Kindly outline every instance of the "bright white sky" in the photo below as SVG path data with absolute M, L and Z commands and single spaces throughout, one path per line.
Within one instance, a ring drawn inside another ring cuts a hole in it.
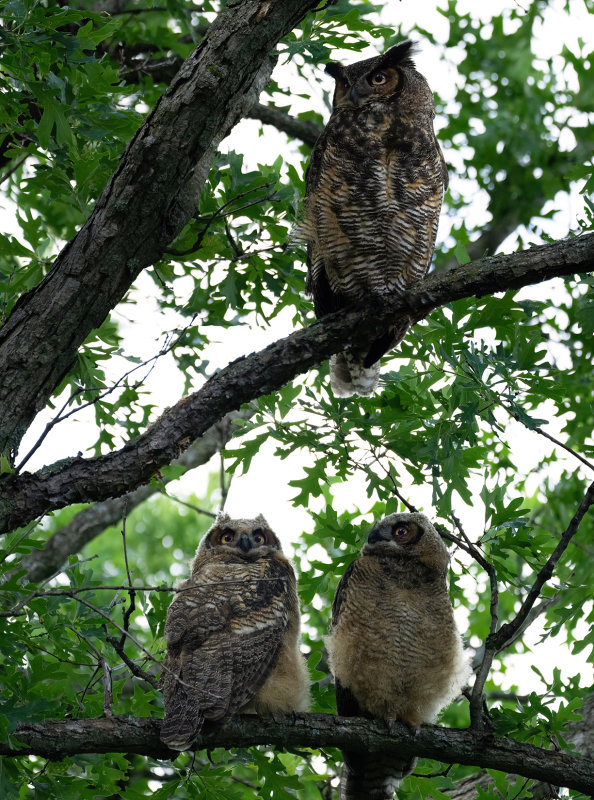
M 302 467 L 311 457 L 297 452 L 282 461 L 274 457 L 274 446 L 264 446 L 253 461 L 249 474 L 233 478 L 225 509 L 231 514 L 244 517 L 263 513 L 282 538 L 287 550 L 302 531 L 311 529 L 311 519 L 304 510 L 292 508 L 291 498 L 298 492 L 289 486 L 289 481 L 302 475 Z M 136 284 L 145 299 L 135 308 L 127 306 L 116 313 L 127 342 L 127 351 L 148 359 L 158 351 L 160 343 L 155 341 L 155 332 L 180 324 L 173 314 L 165 315 L 156 308 L 154 283 L 143 274 Z M 594 41 L 594 16 L 587 13 L 581 0 L 572 0 L 570 18 L 563 10 L 564 3 L 559 0 L 549 11 L 539 33 L 538 47 L 541 57 L 555 56 L 564 46 L 573 47 L 578 36 L 587 41 Z M 221 332 L 221 339 L 210 348 L 207 357 L 212 364 L 224 366 L 237 357 L 259 349 L 294 330 L 290 315 L 280 315 L 269 328 L 261 328 L 256 320 L 253 327 Z M 27 465 L 31 470 L 90 447 L 94 436 L 93 415 L 91 409 L 58 426 Z M 268 126 L 261 137 L 259 123 L 245 120 L 222 145 L 246 153 L 249 166 L 274 161 L 275 155 L 287 149 L 287 138 Z M 435 32 L 440 41 L 446 41 L 448 33 L 448 20 L 436 11 L 436 6 L 445 7 L 445 0 L 437 3 L 432 0 L 405 1 L 385 4 L 380 23 L 393 27 L 402 24 L 405 30 L 416 21 Z M 415 64 L 444 99 L 452 96 L 459 53 L 447 52 L 445 65 L 436 49 L 422 43 Z M 152 399 L 163 409 L 175 404 L 182 394 L 182 381 L 171 358 L 167 357 L 158 362 L 147 383 Z M 552 445 L 513 422 L 519 468 L 527 472 L 549 452 Z M 317 84 L 298 87 L 297 92 L 309 92 L 312 100 L 295 99 L 295 110 L 314 106 L 327 117 L 322 90 L 331 91 L 332 80 L 320 70 Z M 369 508 L 362 480 L 355 479 L 336 492 L 336 504 L 342 509 Z M 574 197 L 565 196 L 557 205 L 560 211 L 548 230 L 553 236 L 566 236 L 579 207 Z M 529 5 L 491 1 L 479 3 L 464 0 L 457 5 L 459 11 L 482 15 L 485 19 L 505 8 L 524 8 Z M 195 491 L 199 496 L 206 490 L 208 467 L 193 472 L 170 490 L 179 497 Z M 479 536 L 482 530 L 484 513 L 479 500 L 472 509 L 460 504 L 458 511 L 469 535 Z M 24 439 L 21 455 L 28 451 L 52 415 L 43 413 Z M 408 497 L 432 516 L 430 488 L 414 487 Z M 19 229 L 9 203 L 0 200 L 3 231 L 18 234 Z M 523 675 L 524 690 L 538 687 L 534 675 L 518 667 L 508 671 L 510 684 Z M 550 674 L 557 661 L 558 650 L 549 648 L 544 656 L 540 647 L 538 661 L 540 669 Z M 295 80 L 293 69 L 289 65 L 277 68 L 275 75 L 280 84 L 292 88 Z M 334 59 L 348 61 L 373 56 L 377 51 L 371 47 L 359 56 L 349 52 L 335 54 Z M 551 288 L 547 287 L 529 287 L 522 292 L 527 297 L 546 297 Z M 565 669 L 575 675 L 584 665 L 583 659 L 567 659 Z M 472 194 L 473 211 L 480 225 L 482 213 L 479 197 Z M 111 373 L 114 380 L 130 367 L 123 362 Z M 557 420 L 557 431 L 552 424 L 547 430 L 558 435 L 560 426 Z M 477 495 L 481 484 L 477 479 Z

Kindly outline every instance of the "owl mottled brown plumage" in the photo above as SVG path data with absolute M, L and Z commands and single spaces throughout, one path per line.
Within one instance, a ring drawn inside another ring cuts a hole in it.
M 331 61 L 325 69 L 336 81 L 331 118 L 313 150 L 306 176 L 305 217 L 296 230 L 296 238 L 308 243 L 308 269 L 307 290 L 313 295 L 316 317 L 378 298 L 403 297 L 410 285 L 426 276 L 433 254 L 442 199 L 448 181 L 446 165 L 433 129 L 434 107 L 432 93 L 424 77 L 416 70 L 411 59 L 413 42 L 407 40 L 389 49 L 384 55 L 346 66 Z M 363 352 L 350 347 L 330 359 L 330 378 L 335 396 L 370 395 L 378 382 L 380 357 L 402 340 L 412 320 L 407 316 L 393 320 L 388 329 Z
M 449 559 L 447 548 L 429 520 L 422 514 L 397 513 L 386 517 L 373 527 L 359 557 L 350 564 L 339 584 L 334 601 L 331 631 L 326 641 L 331 669 L 335 677 L 337 708 L 340 715 L 379 718 L 389 723 L 398 720 L 416 729 L 422 723 L 433 722 L 440 710 L 458 695 L 470 676 L 469 663 L 455 624 L 446 581 Z M 340 800 L 390 800 L 399 781 L 413 770 L 416 759 L 400 759 L 385 755 L 345 752 Z
M 219 514 L 215 523 L 201 541 L 191 567 L 191 578 L 182 585 L 168 610 L 165 631 L 167 650 L 162 679 L 165 711 L 161 740 L 172 749 L 187 750 L 206 720 L 223 720 L 239 711 L 261 713 L 309 709 L 309 675 L 299 648 L 300 613 L 293 568 L 281 550 L 280 542 L 264 518 L 232 520 L 225 514 Z

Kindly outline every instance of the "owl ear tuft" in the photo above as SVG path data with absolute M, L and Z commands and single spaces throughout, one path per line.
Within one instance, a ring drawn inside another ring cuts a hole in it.
M 380 64 L 384 67 L 393 65 L 394 66 L 404 64 L 414 65 L 412 60 L 412 56 L 416 55 L 417 49 L 416 43 L 411 40 L 405 40 L 392 47 L 381 57 Z
M 259 524 L 262 527 L 267 530 L 271 530 L 271 529 L 268 523 L 265 518 L 262 514 L 260 514 L 255 518 L 255 522 Z
M 343 65 L 338 62 L 334 62 L 330 61 L 332 62 L 328 62 L 325 68 L 325 72 L 336 80 L 344 77 L 344 69 Z
M 222 511 L 218 512 L 215 520 L 215 524 L 216 526 L 220 526 L 228 522 L 230 519 L 229 515 L 225 512 Z

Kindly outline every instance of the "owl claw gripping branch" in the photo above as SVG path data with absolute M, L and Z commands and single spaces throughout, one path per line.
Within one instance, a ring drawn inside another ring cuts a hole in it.
M 413 44 L 409 39 L 389 49 L 384 55 L 346 66 L 331 61 L 325 69 L 336 81 L 331 118 L 314 147 L 306 175 L 305 217 L 296 230 L 296 238 L 307 242 L 308 266 L 307 291 L 312 294 L 317 317 L 379 297 L 405 297 L 408 287 L 426 276 L 433 254 L 442 199 L 448 182 L 446 165 L 433 129 L 434 107 L 432 93 L 424 77 L 416 70 L 411 59 Z M 411 322 L 408 316 L 393 320 L 386 331 L 362 351 L 349 346 L 330 360 L 330 383 L 336 396 L 370 395 L 379 378 L 379 358 L 402 340 Z

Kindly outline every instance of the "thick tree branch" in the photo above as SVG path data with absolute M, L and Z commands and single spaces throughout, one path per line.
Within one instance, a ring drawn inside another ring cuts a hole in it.
M 48 539 L 42 550 L 35 550 L 25 558 L 19 568 L 28 570 L 22 581 L 34 583 L 46 579 L 57 571 L 70 555 L 78 552 L 89 542 L 109 526 L 117 524 L 123 518 L 124 510 L 128 513 L 151 496 L 161 490 L 157 485 L 144 485 L 117 498 L 113 498 L 86 508 L 77 514 L 70 522 Z M 236 422 L 250 417 L 253 410 L 247 409 L 242 412 L 236 412 L 229 414 L 210 428 L 200 438 L 193 442 L 181 456 L 173 462 L 182 466 L 189 470 L 208 462 L 213 455 L 224 447 L 237 430 Z M 167 484 L 169 479 L 163 478 L 162 483 Z
M 313 147 L 323 128 L 312 121 L 299 119 L 290 115 L 283 111 L 274 107 L 257 103 L 251 107 L 247 113 L 247 117 L 259 120 L 265 124 L 271 125 L 290 136 L 300 140 L 310 147 Z
M 209 28 L 206 36 L 184 64 L 148 118 L 131 141 L 119 165 L 80 232 L 61 252 L 48 276 L 17 303 L 0 333 L 0 453 L 14 452 L 36 412 L 42 408 L 74 360 L 77 349 L 122 298 L 138 274 L 161 256 L 166 246 L 196 213 L 196 204 L 219 142 L 257 99 L 273 68 L 269 55 L 281 37 L 294 28 L 311 8 L 317 6 L 317 0 L 244 0 L 240 3 L 229 3 Z
M 568 724 L 563 734 L 564 739 L 575 747 L 582 758 L 594 759 L 594 695 L 591 694 L 586 698 L 580 712 L 582 719 Z M 486 792 L 495 786 L 495 782 L 490 774 L 486 772 L 476 773 L 457 783 L 455 787 L 448 792 L 449 800 L 476 800 L 478 787 Z M 533 800 L 548 800 L 559 797 L 558 786 L 548 780 L 542 781 L 538 780 L 530 786 L 530 794 Z M 514 776 L 510 774 L 508 778 L 508 784 L 512 782 Z
M 395 314 L 407 312 L 418 320 L 437 307 L 465 297 L 481 296 L 546 280 L 553 277 L 594 271 L 594 233 L 512 254 L 487 258 L 444 273 L 433 274 L 410 290 L 405 300 L 387 302 L 382 309 L 377 303 L 363 312 L 352 310 L 341 311 L 274 343 L 258 353 L 238 359 L 216 374 L 197 392 L 181 401 L 164 415 L 146 432 L 119 450 L 93 459 L 73 458 L 46 468 L 38 473 L 10 474 L 0 479 L 0 533 L 7 532 L 49 511 L 77 502 L 99 501 L 122 494 L 148 482 L 158 469 L 178 457 L 186 445 L 228 413 L 260 395 L 269 393 L 351 343 L 359 348 L 370 342 Z
M 373 721 L 322 714 L 296 714 L 283 717 L 277 714 L 275 721 L 251 716 L 236 717 L 203 733 L 195 743 L 196 749 L 243 747 L 261 744 L 290 748 L 309 747 L 315 749 L 326 747 L 368 752 L 384 752 L 397 751 L 400 756 L 418 755 L 450 763 L 466 764 L 504 771 L 574 789 L 590 795 L 594 792 L 594 762 L 551 750 L 546 750 L 513 740 L 423 724 L 418 734 L 412 733 L 403 725 L 395 724 L 391 735 L 383 725 Z M 122 752 L 142 754 L 163 759 L 173 759 L 178 754 L 167 749 L 159 740 L 160 719 L 115 716 L 83 720 L 51 721 L 21 724 L 13 734 L 15 741 L 10 744 L 0 744 L 0 755 L 38 755 L 54 760 L 82 753 Z

